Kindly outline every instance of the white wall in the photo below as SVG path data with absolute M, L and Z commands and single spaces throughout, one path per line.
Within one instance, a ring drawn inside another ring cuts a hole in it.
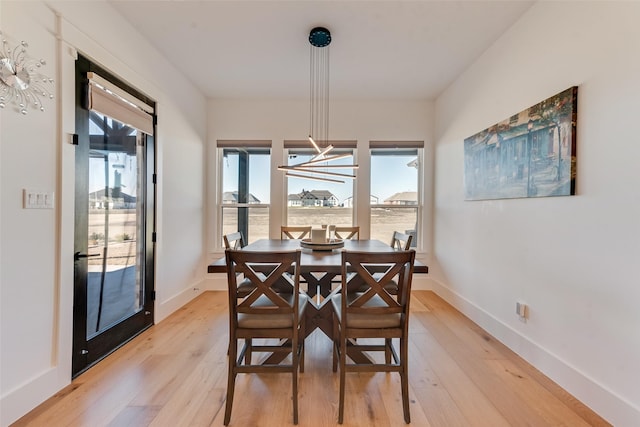
M 640 146 L 637 126 L 640 110 L 640 2 L 539 2 L 436 101 L 435 256 L 432 271 L 441 284 L 435 289 L 466 314 L 616 426 L 637 426 L 640 419 L 640 312 L 637 306 L 640 296 L 637 265 L 640 254 L 640 166 Z M 578 85 L 577 162 L 577 196 L 565 197 L 465 202 L 463 188 L 463 139 L 573 85 Z M 530 319 L 524 324 L 515 314 L 516 300 L 530 305 Z
M 209 101 L 208 134 L 208 213 L 209 257 L 210 261 L 223 256 L 216 244 L 223 238 L 215 233 L 218 217 L 215 202 L 217 198 L 215 184 L 217 177 L 216 141 L 220 139 L 255 139 L 272 141 L 272 169 L 285 163 L 282 149 L 284 140 L 304 140 L 309 133 L 308 100 L 235 100 L 215 99 Z M 433 103 L 425 101 L 359 101 L 331 98 L 329 140 L 355 140 L 358 144 L 358 150 L 368 153 L 370 140 L 419 140 L 425 142 L 425 172 L 423 224 L 424 234 L 420 240 L 427 242 L 424 253 L 419 255 L 420 259 L 428 262 L 432 238 L 431 231 L 433 147 L 432 140 L 433 130 Z M 279 239 L 281 225 L 285 215 L 286 199 L 284 172 L 272 174 L 270 236 Z M 356 208 L 356 223 L 361 226 L 361 238 L 368 238 L 369 218 L 366 211 Z M 359 168 L 356 174 L 364 176 L 369 175 L 369 161 L 367 156 L 356 157 Z M 208 288 L 221 289 L 227 286 L 221 275 L 209 275 L 210 281 Z M 367 194 L 364 200 L 368 200 L 369 189 L 366 180 L 356 179 L 355 194 Z M 423 287 L 428 286 L 426 277 L 420 277 L 415 284 Z
M 102 2 L 51 1 L 46 3 L 3 0 L 0 4 L 0 28 L 14 39 L 29 41 L 31 56 L 47 60 L 46 73 L 56 80 L 56 100 L 45 104 L 47 112 L 32 111 L 25 117 L 8 108 L 0 110 L 0 186 L 2 201 L 0 216 L 0 400 L 0 425 L 7 425 L 59 390 L 70 382 L 73 285 L 74 150 L 65 137 L 74 132 L 74 50 L 80 51 L 156 100 L 158 104 L 157 150 L 158 188 L 158 240 L 156 256 L 156 323 L 197 294 L 193 290 L 204 278 L 204 174 L 206 121 L 206 102 L 203 96 L 165 59 L 108 5 Z M 21 201 L 23 188 L 56 192 L 56 208 L 52 210 L 23 210 Z M 61 35 L 61 43 L 57 43 L 56 35 Z

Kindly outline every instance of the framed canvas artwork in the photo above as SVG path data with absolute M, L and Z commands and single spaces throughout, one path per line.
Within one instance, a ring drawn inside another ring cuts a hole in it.
M 571 87 L 464 140 L 464 183 L 466 200 L 481 200 L 575 195 L 576 153 L 577 87 Z

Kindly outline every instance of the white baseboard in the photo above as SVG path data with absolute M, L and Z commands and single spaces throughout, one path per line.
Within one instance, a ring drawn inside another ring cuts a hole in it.
M 206 290 L 210 290 L 206 286 L 206 280 L 203 279 L 198 281 L 169 298 L 165 301 L 159 303 L 156 301 L 154 321 L 156 323 L 161 321 L 179 309 Z
M 0 426 L 5 427 L 10 425 L 69 384 L 70 380 L 66 382 L 61 382 L 59 373 L 56 367 L 51 368 L 35 376 L 25 383 L 14 389 L 3 394 L 0 398 Z
M 430 284 L 434 292 L 509 348 L 598 414 L 617 427 L 637 427 L 640 419 L 640 410 L 631 403 L 611 391 L 537 343 L 531 340 L 440 282 L 431 278 Z
M 202 283 L 205 290 L 222 291 L 227 291 L 227 278 L 226 274 L 220 273 L 211 273 L 206 276 Z

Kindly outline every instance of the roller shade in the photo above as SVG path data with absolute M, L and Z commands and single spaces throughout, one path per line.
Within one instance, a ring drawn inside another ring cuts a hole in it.
M 412 148 L 424 148 L 424 141 L 370 141 L 369 145 L 371 149 L 379 149 Z
M 88 95 L 88 107 L 89 109 L 110 117 L 116 120 L 150 135 L 153 135 L 153 118 L 154 108 L 145 103 L 101 77 L 95 73 L 91 72 L 86 74 L 89 80 Z
M 371 156 L 376 156 L 380 155 L 387 156 L 418 156 L 418 149 L 422 149 L 424 146 L 424 141 L 370 141 L 370 152 Z
M 322 147 L 328 144 L 332 145 L 336 148 L 344 148 L 355 149 L 357 146 L 357 141 L 353 140 L 331 140 L 327 142 L 322 141 Z M 313 148 L 308 139 L 303 140 L 284 140 L 284 148 L 288 149 L 297 148 L 295 149 L 304 148 Z
M 217 140 L 216 142 L 218 148 L 230 148 L 247 147 L 251 148 L 266 147 L 271 147 L 271 140 Z

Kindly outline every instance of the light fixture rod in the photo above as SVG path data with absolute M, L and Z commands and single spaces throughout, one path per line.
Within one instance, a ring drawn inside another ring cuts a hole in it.
M 333 176 L 346 178 L 355 179 L 355 175 L 338 173 L 318 170 L 309 170 L 305 167 L 295 165 L 297 166 L 282 166 L 277 168 L 280 170 L 288 170 L 286 171 L 293 170 L 303 172 L 319 174 Z
M 321 153 L 322 150 L 319 147 L 312 136 L 310 135 L 309 134 L 308 138 L 311 143 L 315 149 L 318 153 Z
M 305 164 L 314 164 L 331 161 L 345 158 L 352 157 L 352 153 L 346 153 L 342 154 L 334 155 L 315 160 L 310 160 L 306 162 L 303 163 Z
M 316 156 L 315 156 L 310 160 L 312 161 L 320 159 L 323 159 L 327 153 L 331 151 L 334 148 L 333 145 L 328 145 L 327 147 L 320 151 L 319 152 Z
M 345 181 L 334 179 L 321 177 L 309 176 L 288 172 L 287 171 L 286 176 L 318 181 L 329 182 L 342 183 L 346 182 Z
M 316 168 L 337 169 L 358 169 L 359 165 L 355 164 L 343 165 L 335 165 L 327 164 L 329 165 L 315 164 L 309 164 L 306 162 L 298 164 L 289 166 L 290 167 L 302 167 L 306 169 Z M 279 166 L 278 169 L 279 169 L 285 166 Z

